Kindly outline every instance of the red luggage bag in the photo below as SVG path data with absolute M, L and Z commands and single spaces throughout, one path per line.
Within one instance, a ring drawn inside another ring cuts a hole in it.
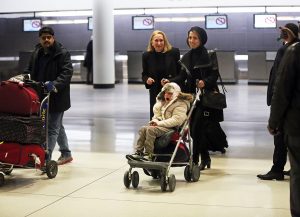
M 21 82 L 20 83 L 16 82 L 8 81 L 2 81 L 0 84 L 0 113 L 8 113 L 16 115 L 24 115 L 26 116 L 39 113 L 40 105 L 40 101 L 38 96 L 35 90 L 32 88 Z
M 35 144 L 29 144 L 23 145 L 16 143 L 3 143 L 1 144 L 0 145 L 0 162 L 4 164 L 11 164 L 21 166 L 36 167 L 40 167 L 44 165 L 45 161 L 45 152 L 43 148 L 39 145 Z

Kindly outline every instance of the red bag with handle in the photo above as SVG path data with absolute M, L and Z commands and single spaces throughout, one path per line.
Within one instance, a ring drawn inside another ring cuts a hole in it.
M 17 115 L 29 116 L 34 114 L 38 114 L 39 113 L 40 105 L 40 101 L 38 95 L 35 90 L 22 82 L 4 81 L 3 80 L 0 84 L 0 113 L 7 113 Z
M 7 143 L 4 142 L 0 143 L 0 161 L 1 163 L 10 164 L 21 166 L 36 167 L 40 167 L 44 165 L 45 161 L 45 151 L 42 147 L 42 146 L 35 144 L 29 144 L 23 145 L 16 143 Z

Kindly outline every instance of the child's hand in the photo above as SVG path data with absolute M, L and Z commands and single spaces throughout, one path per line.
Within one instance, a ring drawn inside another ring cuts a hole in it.
M 154 121 L 150 121 L 149 124 L 151 126 L 157 126 L 157 123 Z

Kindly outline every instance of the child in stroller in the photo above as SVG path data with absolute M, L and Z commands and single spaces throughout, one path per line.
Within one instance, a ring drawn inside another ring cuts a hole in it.
M 158 94 L 156 103 L 153 108 L 154 115 L 152 119 L 148 125 L 142 127 L 139 131 L 139 138 L 136 145 L 136 151 L 134 154 L 125 156 L 129 159 L 149 161 L 153 159 L 154 150 L 154 146 L 156 138 L 160 137 L 165 134 L 169 134 L 173 132 L 176 127 L 180 127 L 184 122 L 187 118 L 187 113 L 193 100 L 193 96 L 190 94 L 182 93 L 180 87 L 175 83 L 167 83 L 162 89 L 162 91 Z

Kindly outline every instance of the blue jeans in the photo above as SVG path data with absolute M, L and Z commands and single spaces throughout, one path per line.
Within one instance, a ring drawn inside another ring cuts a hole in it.
M 53 150 L 54 150 L 56 143 L 57 142 L 59 146 L 59 152 L 60 150 L 62 156 L 65 157 L 69 157 L 71 156 L 71 152 L 69 148 L 67 136 L 64 127 L 62 123 L 64 112 L 54 112 L 50 113 L 49 111 L 48 122 L 48 160 L 51 160 Z

